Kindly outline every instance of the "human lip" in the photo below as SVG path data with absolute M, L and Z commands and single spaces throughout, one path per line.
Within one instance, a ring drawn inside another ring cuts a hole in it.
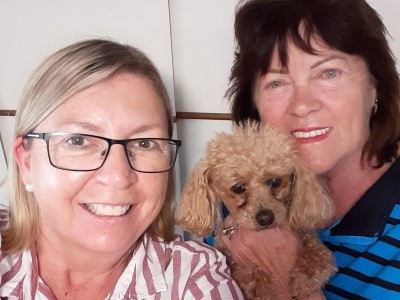
M 306 139 L 315 138 L 326 135 L 332 129 L 329 127 L 325 127 L 323 128 L 304 130 L 296 130 L 291 132 L 292 135 L 297 139 Z
M 84 206 L 92 213 L 98 216 L 122 216 L 126 214 L 132 206 L 133 205 L 109 205 L 103 204 L 89 203 L 85 203 Z

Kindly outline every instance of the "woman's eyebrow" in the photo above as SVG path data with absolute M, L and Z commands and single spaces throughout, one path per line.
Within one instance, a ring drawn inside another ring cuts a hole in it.
M 334 54 L 324 58 L 317 62 L 312 65 L 311 65 L 310 69 L 313 69 L 321 65 L 322 64 L 332 60 L 338 59 L 345 60 L 345 58 L 339 55 Z
M 81 122 L 74 120 L 69 120 L 67 119 L 60 123 L 59 122 L 59 126 L 70 126 L 85 130 L 92 132 L 100 132 L 104 129 L 92 123 L 88 122 Z M 131 134 L 145 133 L 146 131 L 150 131 L 156 129 L 164 129 L 168 127 L 161 124 L 155 123 L 148 123 L 150 124 L 145 124 L 138 127 L 132 129 Z
M 59 123 L 60 126 L 71 126 L 76 127 L 80 129 L 83 129 L 91 131 L 99 131 L 100 129 L 101 128 L 92 123 L 86 122 L 78 122 L 80 121 L 66 119 L 62 122 Z

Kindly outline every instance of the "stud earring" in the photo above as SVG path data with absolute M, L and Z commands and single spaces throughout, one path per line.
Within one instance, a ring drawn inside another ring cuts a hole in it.
M 29 192 L 33 192 L 33 188 L 32 184 L 26 184 L 25 187 L 26 191 Z
M 372 115 L 375 115 L 377 113 L 378 109 L 378 100 L 379 99 L 375 98 L 373 107 L 372 108 Z

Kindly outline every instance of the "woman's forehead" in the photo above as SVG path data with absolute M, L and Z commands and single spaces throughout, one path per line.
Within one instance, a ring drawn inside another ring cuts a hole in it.
M 125 73 L 90 87 L 76 94 L 62 103 L 43 121 L 44 125 L 54 126 L 58 128 L 69 127 L 75 127 L 97 132 L 99 128 L 120 126 L 125 127 L 134 127 L 149 123 L 154 124 L 159 124 L 162 128 L 166 127 L 165 112 L 162 100 L 149 80 L 141 76 Z

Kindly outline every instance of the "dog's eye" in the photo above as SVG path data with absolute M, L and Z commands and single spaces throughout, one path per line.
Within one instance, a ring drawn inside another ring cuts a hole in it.
M 268 179 L 266 183 L 267 183 L 268 187 L 269 185 L 271 189 L 275 189 L 281 186 L 282 182 L 282 178 L 277 177 L 279 178 L 274 178 Z
M 231 188 L 232 192 L 237 193 L 235 194 L 240 194 L 244 192 L 245 192 L 246 189 L 244 184 L 243 184 L 237 183 L 239 184 L 234 184 Z

